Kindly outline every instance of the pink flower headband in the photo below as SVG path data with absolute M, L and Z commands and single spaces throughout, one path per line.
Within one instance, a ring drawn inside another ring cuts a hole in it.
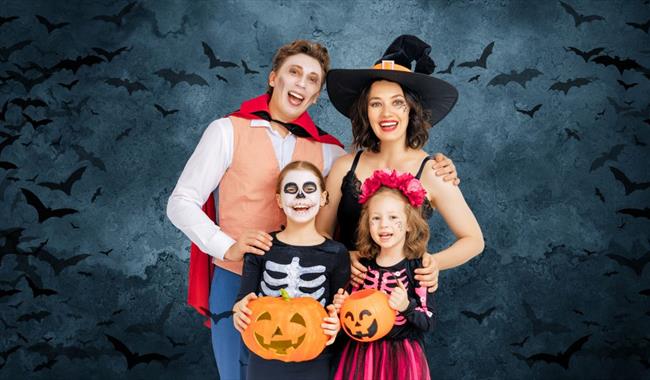
M 372 175 L 364 181 L 361 187 L 361 194 L 359 198 L 359 203 L 363 204 L 369 200 L 379 188 L 383 186 L 399 190 L 408 200 L 413 207 L 420 207 L 423 203 L 426 196 L 426 191 L 419 180 L 409 173 L 400 173 L 394 170 L 383 169 L 374 171 Z

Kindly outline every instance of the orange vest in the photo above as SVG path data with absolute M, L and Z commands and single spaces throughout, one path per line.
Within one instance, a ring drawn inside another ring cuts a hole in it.
M 272 143 L 265 127 L 250 127 L 250 120 L 230 117 L 233 127 L 233 155 L 231 164 L 220 181 L 218 207 L 218 217 L 220 229 L 236 241 L 245 230 L 254 229 L 270 232 L 280 230 L 282 224 L 286 224 L 286 217 L 282 210 L 278 207 L 275 194 L 276 184 L 280 169 Z M 302 160 L 311 162 L 323 171 L 323 153 L 322 143 L 302 138 L 297 138 L 291 161 Z M 214 264 L 234 273 L 241 275 L 244 262 L 225 261 L 213 258 Z

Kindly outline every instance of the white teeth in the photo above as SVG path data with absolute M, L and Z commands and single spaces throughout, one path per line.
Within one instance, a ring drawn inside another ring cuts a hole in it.
M 296 93 L 292 91 L 289 92 L 290 95 L 299 99 L 302 100 L 305 98 L 299 94 Z
M 381 125 L 379 126 L 384 127 L 392 127 L 397 125 L 397 122 L 383 122 L 379 124 Z

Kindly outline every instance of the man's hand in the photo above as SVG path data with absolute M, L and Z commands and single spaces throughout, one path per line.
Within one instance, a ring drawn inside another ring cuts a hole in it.
M 436 153 L 434 157 L 434 161 L 433 170 L 437 170 L 435 171 L 436 176 L 440 176 L 444 175 L 443 180 L 447 182 L 451 180 L 454 185 L 458 186 L 460 182 L 455 166 L 452 161 L 441 153 Z
M 351 266 L 351 280 L 357 285 L 362 285 L 364 281 L 367 270 L 365 266 L 360 263 L 359 258 L 359 251 L 349 251 Z
M 235 329 L 241 333 L 247 328 L 251 321 L 249 316 L 253 313 L 247 306 L 250 300 L 256 299 L 257 297 L 256 293 L 251 292 L 239 301 L 233 306 L 233 322 Z
M 270 248 L 272 244 L 272 237 L 267 233 L 260 230 L 246 230 L 240 237 L 226 252 L 224 258 L 228 261 L 242 261 L 245 253 L 251 253 L 259 255 L 265 254 Z
M 419 282 L 421 286 L 427 287 L 428 292 L 432 293 L 436 291 L 438 287 L 439 266 L 435 258 L 430 253 L 425 253 L 422 258 L 422 262 L 423 268 L 415 268 L 415 279 Z

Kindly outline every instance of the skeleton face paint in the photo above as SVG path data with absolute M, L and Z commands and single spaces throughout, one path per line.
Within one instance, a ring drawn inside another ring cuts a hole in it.
M 281 195 L 280 193 L 281 204 L 287 218 L 295 222 L 302 223 L 312 220 L 317 214 L 320 208 L 322 190 L 319 185 L 319 179 L 310 170 L 290 170 L 285 176 L 281 184 Z

